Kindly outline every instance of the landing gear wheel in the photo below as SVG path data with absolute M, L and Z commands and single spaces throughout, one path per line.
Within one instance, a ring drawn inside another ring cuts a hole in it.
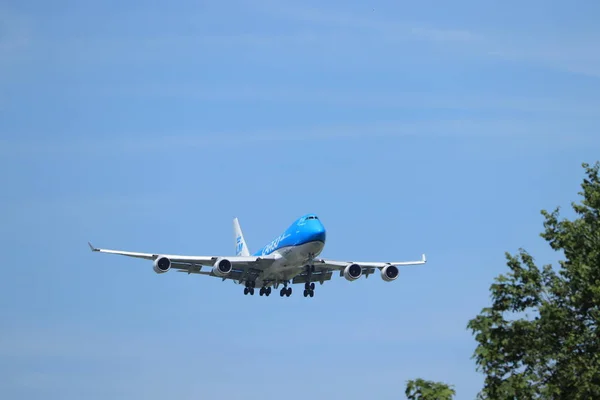
M 271 294 L 272 288 L 270 287 L 266 288 L 265 289 L 265 294 L 267 297 Z
M 307 297 L 308 295 L 308 290 L 306 289 L 304 289 L 303 294 L 304 297 Z
M 288 297 L 292 294 L 292 288 L 290 287 L 283 287 L 280 291 L 280 296 L 283 297 L 285 296 Z
M 310 284 L 310 289 L 314 291 L 315 287 L 315 283 L 314 282 Z
M 314 290 L 310 290 L 309 292 L 309 296 L 312 298 L 314 295 Z
M 259 293 L 260 296 L 263 296 L 265 293 L 265 288 L 263 287 L 261 287 Z
M 254 288 L 250 288 L 249 291 L 250 295 L 254 295 Z
M 244 288 L 244 295 L 247 295 L 249 293 L 249 289 L 247 288 L 248 287 Z

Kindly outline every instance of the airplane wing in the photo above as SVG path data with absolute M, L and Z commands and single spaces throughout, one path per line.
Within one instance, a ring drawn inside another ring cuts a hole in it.
M 193 273 L 218 277 L 225 279 L 231 279 L 238 280 L 252 274 L 258 273 L 272 264 L 276 259 L 268 257 L 246 256 L 193 256 L 135 252 L 118 250 L 96 248 L 88 241 L 89 248 L 94 252 L 113 254 L 155 261 L 159 258 L 167 258 L 170 262 L 170 268 L 176 269 L 182 272 Z M 213 267 L 218 259 L 226 259 L 231 262 L 232 271 L 224 277 L 214 274 L 213 269 L 202 271 L 203 266 Z
M 336 270 L 340 270 L 348 266 L 353 264 L 357 264 L 364 268 L 379 269 L 383 268 L 387 266 L 398 266 L 421 265 L 426 263 L 426 257 L 423 253 L 421 260 L 415 261 L 386 262 L 368 262 L 346 261 L 341 261 L 322 259 L 315 259 L 314 262 L 315 267 L 319 266 L 320 267 L 328 268 Z
M 352 265 L 358 265 L 361 269 L 356 271 L 361 272 L 355 276 L 363 276 L 367 277 L 375 272 L 377 269 L 382 270 L 387 267 L 396 267 L 396 272 L 392 275 L 397 277 L 397 267 L 415 265 L 421 265 L 427 262 L 425 254 L 423 254 L 421 260 L 415 261 L 381 262 L 367 262 L 345 261 L 322 259 L 315 259 L 313 264 L 315 268 L 315 272 L 311 274 L 311 281 L 320 281 L 321 283 L 326 280 L 330 280 L 332 275 L 332 271 L 339 271 L 340 276 L 343 276 L 344 269 Z M 300 282 L 306 282 L 307 278 L 298 277 Z M 395 279 L 391 275 L 390 279 Z

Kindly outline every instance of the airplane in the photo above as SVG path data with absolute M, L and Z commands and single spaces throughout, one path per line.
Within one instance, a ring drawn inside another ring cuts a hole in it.
M 332 279 L 334 271 L 339 271 L 339 276 L 352 282 L 363 276 L 367 277 L 378 269 L 384 282 L 395 281 L 399 275 L 399 266 L 426 264 L 425 253 L 419 261 L 389 262 L 370 262 L 338 261 L 319 258 L 326 241 L 326 229 L 316 214 L 306 214 L 295 220 L 285 231 L 251 256 L 237 217 L 233 221 L 235 245 L 235 256 L 192 256 L 134 252 L 96 248 L 89 241 L 88 244 L 92 251 L 134 257 L 153 261 L 153 269 L 156 274 L 164 274 L 172 269 L 189 274 L 199 274 L 220 278 L 224 281 L 228 279 L 232 280 L 237 284 L 244 284 L 244 295 L 254 295 L 255 288 L 260 287 L 259 296 L 268 296 L 281 285 L 280 297 L 289 297 L 292 293 L 291 284 L 304 284 L 304 297 L 314 297 L 315 281 L 321 284 Z M 203 267 L 210 268 L 203 271 Z

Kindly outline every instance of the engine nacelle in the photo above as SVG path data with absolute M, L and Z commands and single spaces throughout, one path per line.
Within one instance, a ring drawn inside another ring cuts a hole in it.
M 393 281 L 398 278 L 399 274 L 399 268 L 393 265 L 388 265 L 381 269 L 381 276 L 382 278 L 385 282 L 389 282 Z
M 158 257 L 157 257 L 153 264 L 153 270 L 158 274 L 160 274 L 165 273 L 169 271 L 171 267 L 171 262 L 168 257 L 160 256 Z
M 356 264 L 353 264 L 346 266 L 343 271 L 343 274 L 345 278 L 349 281 L 354 281 L 360 278 L 362 274 L 362 268 L 360 265 Z
M 232 264 L 230 260 L 223 258 L 218 258 L 215 263 L 213 267 L 213 272 L 216 276 L 223 277 L 227 276 L 232 270 Z

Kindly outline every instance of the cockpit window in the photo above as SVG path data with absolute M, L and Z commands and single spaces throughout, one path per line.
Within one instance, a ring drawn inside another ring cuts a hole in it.
M 308 216 L 307 219 L 317 219 L 316 216 Z

